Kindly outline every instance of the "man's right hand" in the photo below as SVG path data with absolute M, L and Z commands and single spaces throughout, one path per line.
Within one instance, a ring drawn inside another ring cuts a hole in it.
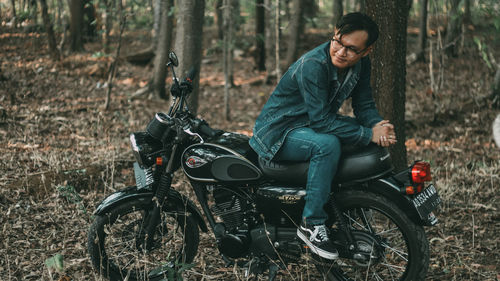
M 394 127 L 390 122 L 389 120 L 383 120 L 373 126 L 372 131 L 372 137 L 371 141 L 383 147 L 387 147 L 396 143 L 397 142 Z

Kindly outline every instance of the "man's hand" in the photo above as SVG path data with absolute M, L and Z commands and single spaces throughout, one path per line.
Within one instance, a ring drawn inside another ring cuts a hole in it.
M 371 141 L 383 147 L 387 147 L 396 143 L 397 142 L 395 134 L 394 127 L 388 120 L 383 120 L 373 126 L 372 131 L 372 137 Z

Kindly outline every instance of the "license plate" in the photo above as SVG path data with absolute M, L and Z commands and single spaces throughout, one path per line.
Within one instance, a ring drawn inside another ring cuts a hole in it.
M 134 173 L 136 181 L 136 185 L 138 189 L 145 188 L 152 184 L 154 180 L 153 178 L 151 169 L 145 169 L 140 166 L 137 162 L 134 162 Z
M 417 195 L 412 200 L 413 203 L 421 219 L 427 219 L 429 215 L 434 210 L 441 204 L 441 199 L 438 194 L 436 189 L 432 184 L 423 191 Z

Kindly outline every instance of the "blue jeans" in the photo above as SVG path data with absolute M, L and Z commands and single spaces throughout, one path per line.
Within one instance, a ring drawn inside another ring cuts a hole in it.
M 316 133 L 313 129 L 307 127 L 303 127 L 292 130 L 286 137 L 282 146 L 273 160 L 280 161 L 310 161 L 306 189 L 305 206 L 302 215 L 303 220 L 308 224 L 324 224 L 328 216 L 324 209 L 324 205 L 328 202 L 329 196 L 331 189 L 331 184 L 336 172 L 341 153 L 341 144 L 339 138 L 333 135 Z

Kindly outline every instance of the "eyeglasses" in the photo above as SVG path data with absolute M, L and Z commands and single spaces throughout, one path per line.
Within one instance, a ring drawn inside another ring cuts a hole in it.
M 335 38 L 332 38 L 333 49 L 336 51 L 338 51 L 342 49 L 343 48 L 345 48 L 347 52 L 347 56 L 349 57 L 353 57 L 360 54 L 368 48 L 365 48 L 359 51 L 354 48 L 355 47 L 350 46 L 346 46 L 339 40 Z

